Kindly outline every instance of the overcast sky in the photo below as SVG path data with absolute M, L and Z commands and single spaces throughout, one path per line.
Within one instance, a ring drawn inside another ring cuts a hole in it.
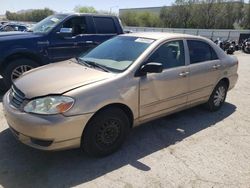
M 88 6 L 92 6 L 99 10 L 110 10 L 111 7 L 113 12 L 114 11 L 118 12 L 119 7 L 120 8 L 124 8 L 151 7 L 158 6 L 171 5 L 174 0 L 119 0 L 121 1 L 115 0 L 0 0 L 0 14 L 5 14 L 6 10 L 12 11 L 16 11 L 28 9 L 36 9 L 48 7 L 58 12 L 72 12 L 75 6 L 77 5 Z

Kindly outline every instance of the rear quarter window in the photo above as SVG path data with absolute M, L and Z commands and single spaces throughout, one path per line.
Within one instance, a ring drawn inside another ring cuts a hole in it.
M 114 21 L 112 18 L 104 17 L 93 17 L 94 22 L 96 27 L 96 30 L 98 34 L 110 34 L 117 33 Z

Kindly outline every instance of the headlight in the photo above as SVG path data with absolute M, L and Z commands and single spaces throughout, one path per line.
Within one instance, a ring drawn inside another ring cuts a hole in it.
M 47 115 L 51 115 L 56 114 L 63 113 L 67 111 L 72 107 L 74 103 L 74 99 L 64 96 L 49 96 L 47 97 L 35 99 L 31 101 L 24 107 L 24 111 L 30 113 L 40 114 Z

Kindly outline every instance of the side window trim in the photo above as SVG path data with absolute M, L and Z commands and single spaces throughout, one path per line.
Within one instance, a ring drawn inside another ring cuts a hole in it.
M 189 50 L 187 42 L 187 40 L 185 37 L 183 40 L 184 47 L 185 59 L 185 65 L 187 66 L 191 64 L 190 59 Z

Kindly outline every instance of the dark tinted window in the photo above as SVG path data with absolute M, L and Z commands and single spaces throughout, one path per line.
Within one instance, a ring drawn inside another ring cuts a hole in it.
M 183 66 L 185 65 L 185 59 L 184 50 L 183 41 L 179 40 L 180 41 L 172 41 L 164 44 L 155 51 L 151 56 L 148 61 L 149 62 L 153 62 L 162 63 L 165 69 L 166 68 L 170 68 L 174 67 Z
M 72 28 L 72 32 L 74 36 L 82 34 L 85 34 L 87 30 L 86 26 L 85 17 L 75 17 L 73 18 L 72 18 L 65 22 L 62 27 L 65 28 Z
M 26 29 L 26 27 L 24 26 L 18 26 L 18 31 L 25 31 Z
M 93 17 L 97 32 L 97 33 L 102 34 L 112 33 L 116 33 L 116 29 L 115 27 L 114 20 L 111 18 L 95 17 Z
M 190 63 L 192 64 L 207 61 L 218 59 L 217 55 L 214 50 L 210 45 L 206 43 L 201 41 L 189 40 L 187 41 L 189 50 L 190 58 Z
M 7 25 L 3 27 L 3 31 L 15 31 L 15 27 L 12 25 Z

